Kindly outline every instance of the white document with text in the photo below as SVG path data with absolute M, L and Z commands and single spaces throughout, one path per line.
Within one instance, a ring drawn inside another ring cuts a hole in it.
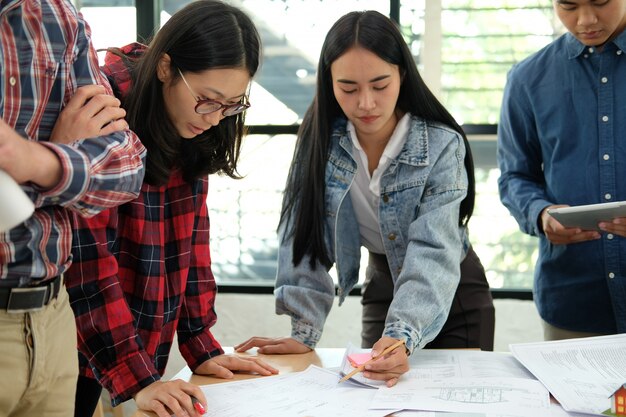
M 521 363 L 540 380 L 566 411 L 591 414 L 600 414 L 610 406 L 609 397 L 620 385 L 626 382 L 626 334 L 534 343 L 512 344 L 509 349 Z

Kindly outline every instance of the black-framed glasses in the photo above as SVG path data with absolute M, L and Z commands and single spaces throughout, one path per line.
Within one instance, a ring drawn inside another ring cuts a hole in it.
M 199 114 L 209 114 L 222 109 L 222 113 L 225 117 L 236 115 L 241 113 L 251 106 L 246 97 L 242 98 L 242 101 L 234 104 L 225 104 L 216 100 L 206 99 L 199 99 L 190 86 L 183 75 L 182 71 L 178 69 L 180 75 L 186 86 L 196 101 L 195 112 Z

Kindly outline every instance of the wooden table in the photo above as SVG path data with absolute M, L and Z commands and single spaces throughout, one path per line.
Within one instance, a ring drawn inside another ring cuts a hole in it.
M 345 350 L 344 348 L 319 348 L 304 354 L 276 355 L 269 355 L 257 354 L 253 351 L 242 353 L 236 353 L 240 356 L 256 356 L 278 369 L 280 374 L 303 371 L 311 364 L 324 368 L 340 367 Z M 235 374 L 233 379 L 224 379 L 193 374 L 189 368 L 185 367 L 180 372 L 175 375 L 173 379 L 181 379 L 199 385 L 204 385 L 242 380 L 263 377 L 255 374 Z M 147 411 L 139 410 L 131 416 L 134 417 L 154 417 L 157 415 Z M 233 353 L 233 348 L 225 348 L 225 353 Z

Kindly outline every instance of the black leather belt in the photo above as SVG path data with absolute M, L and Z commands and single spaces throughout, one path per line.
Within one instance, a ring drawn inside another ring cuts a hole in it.
M 43 285 L 28 287 L 0 288 L 0 309 L 5 310 L 9 313 L 19 313 L 32 312 L 40 310 L 50 302 L 57 297 L 62 283 L 62 277 L 61 275 L 47 281 Z

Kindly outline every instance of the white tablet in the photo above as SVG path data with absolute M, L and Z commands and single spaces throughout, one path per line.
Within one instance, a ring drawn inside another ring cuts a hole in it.
M 626 201 L 620 201 L 616 202 L 604 203 L 597 204 L 563 207 L 548 209 L 548 213 L 561 223 L 564 227 L 578 227 L 585 230 L 600 230 L 597 225 L 603 221 L 609 222 L 618 217 L 626 217 Z

